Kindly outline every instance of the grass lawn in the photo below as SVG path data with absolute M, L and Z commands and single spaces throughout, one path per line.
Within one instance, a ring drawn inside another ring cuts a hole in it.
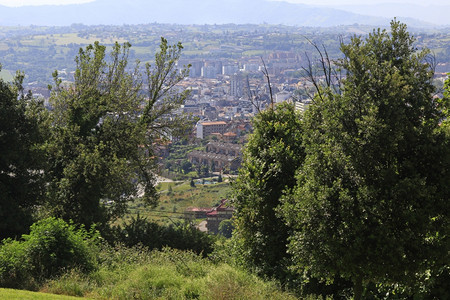
M 70 297 L 72 296 L 57 295 L 45 293 L 32 292 L 28 291 L 21 290 L 7 289 L 0 288 L 0 299 L 16 300 L 36 300 L 34 299 L 41 300 L 63 300 L 82 299 L 86 299 L 88 298 Z

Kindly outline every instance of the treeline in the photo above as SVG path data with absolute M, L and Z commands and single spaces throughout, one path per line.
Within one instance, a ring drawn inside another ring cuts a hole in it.
M 242 167 L 234 184 L 234 205 L 236 209 L 236 227 L 232 249 L 246 266 L 262 276 L 274 277 L 303 295 L 312 294 L 331 295 L 335 298 L 374 299 L 447 299 L 450 281 L 448 259 L 449 255 L 450 137 L 449 110 L 450 82 L 447 78 L 444 99 L 434 98 L 433 75 L 433 61 L 428 50 L 417 50 L 404 25 L 393 20 L 390 32 L 376 29 L 366 38 L 354 37 L 349 44 L 340 45 L 344 58 L 332 63 L 323 55 L 322 65 L 325 75 L 322 79 L 311 77 L 318 89 L 312 103 L 304 114 L 298 115 L 290 105 L 283 105 L 261 112 L 254 120 L 254 131 L 246 147 Z M 335 69 L 340 69 L 344 77 L 339 77 Z
M 22 83 L 24 75 L 19 73 L 12 85 L 1 81 L 1 134 L 0 151 L 1 155 L 0 174 L 1 178 L 0 201 L 0 238 L 17 237 L 26 232 L 34 220 L 47 216 L 54 216 L 89 228 L 94 224 L 102 230 L 126 212 L 128 203 L 138 198 L 151 207 L 157 203 L 158 195 L 155 188 L 155 166 L 152 146 L 156 141 L 180 134 L 189 123 L 183 116 L 171 114 L 183 103 L 189 91 L 176 93 L 171 89 L 187 75 L 188 70 L 178 71 L 175 66 L 182 49 L 181 44 L 170 45 L 162 38 L 160 50 L 156 55 L 154 65 L 147 64 L 143 74 L 139 65 L 128 66 L 129 44 L 120 45 L 116 43 L 108 58 L 106 52 L 106 47 L 96 43 L 80 50 L 76 60 L 75 82 L 67 86 L 63 85 L 55 70 L 49 109 L 23 90 Z

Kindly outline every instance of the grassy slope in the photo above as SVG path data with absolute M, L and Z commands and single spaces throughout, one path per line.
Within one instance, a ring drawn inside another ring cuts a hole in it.
M 132 203 L 130 206 L 130 213 L 124 217 L 125 222 L 138 214 L 143 217 L 157 221 L 166 222 L 169 218 L 173 219 L 184 218 L 184 211 L 189 207 L 212 207 L 218 204 L 221 199 L 227 198 L 231 190 L 230 184 L 226 182 L 211 184 L 198 184 L 194 187 L 190 187 L 190 181 L 184 182 L 164 182 L 158 185 L 158 190 L 160 193 L 160 198 L 159 205 L 155 208 L 146 207 L 143 203 L 139 202 Z M 172 192 L 169 191 L 169 186 L 171 186 Z
M 125 248 L 119 246 L 110 252 L 104 252 L 104 260 L 96 271 L 85 276 L 74 271 L 51 281 L 44 287 L 47 291 L 60 294 L 86 296 L 95 299 L 115 299 L 119 300 L 138 299 L 192 299 L 215 300 L 253 299 L 258 300 L 274 299 L 285 300 L 295 299 L 294 295 L 282 291 L 275 282 L 266 281 L 230 265 L 222 263 L 215 263 L 210 259 L 204 259 L 192 253 L 167 249 L 160 251 L 148 252 L 139 248 Z
M 41 300 L 39 299 L 46 300 L 64 300 L 79 299 L 81 298 L 62 295 L 56 295 L 52 294 L 44 293 L 33 292 L 20 290 L 6 289 L 0 288 L 0 299 L 16 300 Z

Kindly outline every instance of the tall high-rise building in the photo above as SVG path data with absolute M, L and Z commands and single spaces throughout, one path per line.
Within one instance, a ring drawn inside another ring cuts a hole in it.
M 242 97 L 243 95 L 243 82 L 242 77 L 239 73 L 231 76 L 230 81 L 230 95 L 236 97 Z
M 223 65 L 222 70 L 222 74 L 225 75 L 232 75 L 238 72 L 239 70 L 239 68 L 237 64 L 233 65 Z

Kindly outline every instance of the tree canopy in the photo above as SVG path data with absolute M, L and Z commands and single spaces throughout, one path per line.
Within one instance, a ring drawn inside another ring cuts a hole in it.
M 253 121 L 254 130 L 245 148 L 242 165 L 239 171 L 239 176 L 233 183 L 234 199 L 233 204 L 236 210 L 236 238 L 240 240 L 242 244 L 240 250 L 245 261 L 248 265 L 262 275 L 283 278 L 287 276 L 288 256 L 286 246 L 290 230 L 285 224 L 282 218 L 275 211 L 280 203 L 280 198 L 284 190 L 293 188 L 296 183 L 294 174 L 297 168 L 302 164 L 304 157 L 302 142 L 302 123 L 292 104 L 283 104 L 273 109 L 269 108 L 256 115 Z
M 96 222 L 102 224 L 126 212 L 128 202 L 140 196 L 147 204 L 154 205 L 158 199 L 155 185 L 154 164 L 152 146 L 159 139 L 164 139 L 176 134 L 175 129 L 181 126 L 182 116 L 173 116 L 172 112 L 182 104 L 187 95 L 186 91 L 176 91 L 174 86 L 187 75 L 187 69 L 180 72 L 175 68 L 182 49 L 181 44 L 171 46 L 162 38 L 159 52 L 155 56 L 155 66 L 146 65 L 146 80 L 143 80 L 139 65 L 130 68 L 128 60 L 130 44 L 115 44 L 109 58 L 106 55 L 106 47 L 96 43 L 80 50 L 76 60 L 77 67 L 74 76 L 74 83 L 66 86 L 59 79 L 56 71 L 54 75 L 55 81 L 50 101 L 52 106 L 49 121 L 49 137 L 45 147 L 48 164 L 45 173 L 48 182 L 46 209 L 52 215 L 89 226 Z M 147 98 L 143 90 L 148 92 Z
M 339 94 L 325 87 L 305 114 L 303 135 L 306 157 L 297 175 L 297 188 L 284 199 L 283 215 L 295 232 L 290 238 L 289 248 L 295 259 L 295 266 L 323 280 L 331 280 L 338 275 L 353 281 L 355 299 L 360 299 L 364 288 L 372 283 L 389 285 L 398 284 L 412 290 L 425 280 L 427 272 L 443 267 L 443 257 L 448 257 L 448 207 L 450 175 L 448 141 L 438 125 L 447 115 L 437 99 L 433 97 L 433 69 L 427 51 L 414 48 L 414 39 L 407 33 L 405 25 L 392 21 L 391 31 L 375 30 L 366 38 L 356 37 L 341 48 L 345 57 L 336 63 L 346 74 Z
M 13 236 L 19 236 L 26 231 L 32 222 L 33 207 L 38 204 L 41 197 L 42 189 L 41 172 L 40 174 L 41 160 L 40 151 L 35 146 L 41 139 L 39 127 L 39 119 L 35 114 L 37 105 L 29 94 L 25 95 L 22 86 L 23 74 L 18 73 L 13 84 L 6 83 L 0 78 L 0 239 Z

